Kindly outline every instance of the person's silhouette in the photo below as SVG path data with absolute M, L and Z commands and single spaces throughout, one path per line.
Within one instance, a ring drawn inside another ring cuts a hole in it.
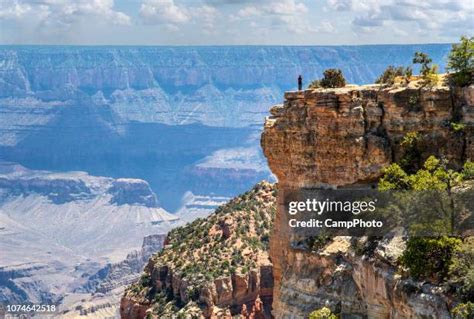
M 302 89 L 302 77 L 303 76 L 299 75 L 298 80 L 298 90 L 301 91 Z

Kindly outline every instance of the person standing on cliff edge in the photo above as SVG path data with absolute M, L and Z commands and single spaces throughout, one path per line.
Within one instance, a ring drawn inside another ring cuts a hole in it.
M 299 75 L 298 80 L 298 91 L 301 91 L 302 89 L 302 77 L 303 76 Z

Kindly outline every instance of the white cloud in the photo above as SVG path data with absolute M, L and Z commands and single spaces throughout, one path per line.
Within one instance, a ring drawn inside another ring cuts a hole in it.
M 238 11 L 238 15 L 242 17 L 247 17 L 263 15 L 289 16 L 300 15 L 305 13 L 309 10 L 303 2 L 298 2 L 294 0 L 282 0 L 278 1 L 272 1 L 268 3 L 265 3 L 259 6 L 251 5 L 246 6 L 242 8 Z
M 204 32 L 208 34 L 215 33 L 215 21 L 219 14 L 218 10 L 213 6 L 208 5 L 190 6 L 185 7 L 185 6 L 177 4 L 174 0 L 144 0 L 140 8 L 140 15 L 144 23 L 150 25 L 158 25 L 162 24 L 166 26 L 167 30 L 172 31 L 180 31 L 183 24 L 196 24 Z
M 272 27 L 280 26 L 289 31 L 300 34 L 307 32 L 315 32 L 316 28 L 309 23 L 306 16 L 308 9 L 304 3 L 293 0 L 282 0 L 278 1 L 263 2 L 265 3 L 259 6 L 249 5 L 242 8 L 238 11 L 236 16 L 232 16 L 233 20 L 245 19 L 250 20 L 257 17 L 260 19 L 267 18 L 271 19 Z
M 329 33 L 335 33 L 336 31 L 336 29 L 332 23 L 328 21 L 322 21 L 317 29 L 318 32 Z
M 455 25 L 460 25 L 456 21 L 462 23 L 464 27 L 464 32 L 471 33 L 474 31 L 474 2 L 470 0 L 433 0 L 429 1 L 409 0 L 327 0 L 327 4 L 326 8 L 331 10 L 353 12 L 353 17 L 352 24 L 355 30 L 362 31 L 366 31 L 385 28 L 388 33 L 396 26 L 398 35 L 414 33 L 423 34 L 427 31 L 438 32 L 442 34 L 457 32 L 463 32 Z
M 299 15 L 308 11 L 307 7 L 302 3 L 301 2 L 297 2 L 294 0 L 280 0 L 282 1 L 277 1 L 273 2 L 269 5 L 266 7 L 266 11 L 271 14 L 287 16 L 295 15 Z
M 11 3 L 5 2 L 7 1 L 3 1 L 1 2 L 0 3 L 0 19 L 18 19 L 22 17 L 26 14 L 31 10 L 31 8 L 28 4 L 20 3 L 19 3 L 15 1 Z
M 323 0 L 323 6 L 320 1 L 308 0 L 183 0 L 135 0 L 132 5 L 125 0 L 61 0 L 0 0 L 0 43 L 85 43 L 89 44 L 110 43 L 131 43 L 227 44 L 272 44 L 277 43 L 300 44 L 376 43 L 384 42 L 391 43 L 439 42 L 454 41 L 462 34 L 474 35 L 474 0 Z M 125 2 L 123 9 L 116 8 Z M 138 16 L 133 22 L 131 17 Z
M 173 0 L 146 0 L 141 4 L 140 11 L 140 15 L 146 24 L 178 24 L 188 22 L 190 19 L 190 15 L 187 9 L 184 7 L 176 5 Z
M 201 25 L 203 29 L 206 33 L 214 33 L 215 31 L 215 25 L 216 17 L 217 19 L 219 13 L 217 9 L 215 7 L 207 5 L 206 5 L 192 9 L 192 15 L 194 19 L 196 19 L 197 23 Z
M 382 4 L 388 1 L 372 0 L 327 0 L 327 4 L 329 8 L 338 11 L 361 11 L 376 10 Z
M 244 18 L 258 16 L 262 14 L 263 13 L 262 10 L 258 9 L 257 7 L 251 6 L 246 6 L 238 11 L 237 15 L 240 17 Z
M 68 27 L 76 23 L 80 23 L 88 19 L 97 19 L 97 21 L 105 22 L 118 25 L 129 25 L 131 22 L 130 17 L 122 12 L 114 10 L 114 0 L 92 0 L 94 1 L 80 0 L 76 1 L 72 0 L 59 1 L 53 0 L 36 1 L 6 0 L 0 2 L 0 19 L 21 22 L 25 22 L 26 18 L 31 22 L 36 21 L 39 27 L 46 27 L 54 25 L 60 25 L 64 27 Z
M 352 9 L 352 0 L 328 0 L 328 3 L 329 7 L 335 10 L 340 11 L 348 11 Z

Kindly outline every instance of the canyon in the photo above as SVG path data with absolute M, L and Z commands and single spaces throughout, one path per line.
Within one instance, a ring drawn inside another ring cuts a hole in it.
M 101 304 L 106 295 L 111 309 L 115 307 L 125 285 L 135 281 L 151 254 L 162 248 L 165 234 L 171 229 L 183 223 L 179 218 L 160 207 L 158 198 L 146 181 L 137 179 L 115 178 L 92 176 L 84 172 L 64 172 L 58 173 L 28 169 L 15 163 L 0 162 L 0 236 L 2 253 L 0 257 L 0 302 L 59 304 L 65 307 L 75 303 L 74 298 L 87 299 L 96 293 L 95 302 Z
M 160 236 L 175 227 L 208 215 L 220 205 L 264 179 L 275 181 L 259 145 L 261 129 L 269 106 L 278 102 L 285 91 L 294 88 L 297 75 L 302 74 L 306 82 L 319 76 L 326 67 L 341 67 L 350 83 L 371 83 L 386 66 L 386 61 L 400 65 L 409 63 L 414 52 L 420 50 L 429 53 L 442 68 L 450 46 L 445 44 L 419 45 L 308 47 L 249 46 L 227 47 L 160 47 L 0 46 L 0 221 L 1 251 L 8 252 L 0 257 L 0 300 L 64 302 L 63 314 L 105 317 L 114 316 L 123 285 L 138 276 L 141 246 L 146 236 Z M 103 275 L 111 269 L 129 271 L 122 282 Z M 111 287 L 107 292 L 99 292 L 101 285 Z M 73 310 L 87 299 L 87 306 Z M 150 246 L 160 251 L 161 245 Z
M 396 263 L 405 246 L 403 232 L 391 232 L 369 245 L 365 238 L 336 237 L 327 245 L 317 252 L 292 246 L 290 228 L 288 224 L 289 216 L 285 211 L 286 195 L 294 191 L 309 188 L 327 188 L 370 187 L 380 176 L 382 168 L 399 160 L 403 155 L 401 140 L 408 132 L 418 132 L 421 137 L 420 152 L 422 157 L 433 155 L 448 159 L 453 167 L 459 167 L 465 160 L 474 158 L 474 146 L 472 142 L 474 130 L 474 86 L 454 89 L 444 85 L 425 87 L 416 81 L 404 86 L 383 87 L 378 85 L 350 86 L 334 89 L 317 89 L 286 93 L 284 103 L 273 107 L 265 123 L 261 144 L 271 170 L 277 176 L 279 183 L 278 207 L 270 243 L 270 257 L 272 261 L 275 284 L 273 299 L 273 315 L 277 318 L 306 318 L 313 310 L 328 307 L 333 311 L 350 318 L 449 318 L 449 310 L 453 301 L 446 292 L 433 284 L 417 282 L 410 278 L 401 277 L 396 270 Z M 453 122 L 463 123 L 466 127 L 460 132 L 454 131 L 449 124 Z
M 341 46 L 330 47 L 308 46 L 299 47 L 273 46 L 199 47 L 94 47 L 0 46 L 0 159 L 20 164 L 31 169 L 58 171 L 85 171 L 93 175 L 117 178 L 126 177 L 146 180 L 160 198 L 162 207 L 173 213 L 181 207 L 182 196 L 188 191 L 198 195 L 234 196 L 247 190 L 256 183 L 271 176 L 259 146 L 259 136 L 264 118 L 268 113 L 268 106 L 277 103 L 285 91 L 295 88 L 297 75 L 302 74 L 306 83 L 320 76 L 323 70 L 330 67 L 340 67 L 350 83 L 370 83 L 385 69 L 387 61 L 401 65 L 410 63 L 413 53 L 420 50 L 427 52 L 442 69 L 450 46 L 445 44 L 433 45 Z M 253 154 L 250 162 L 239 154 Z M 226 168 L 217 157 L 226 158 Z

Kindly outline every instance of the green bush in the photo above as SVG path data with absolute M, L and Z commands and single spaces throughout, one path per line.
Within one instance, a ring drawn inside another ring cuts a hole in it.
M 420 147 L 421 135 L 417 132 L 408 132 L 401 141 L 400 145 L 402 149 L 403 154 L 400 160 L 400 167 L 410 173 L 416 172 L 419 168 L 421 164 L 421 145 Z
M 390 65 L 384 71 L 375 82 L 375 83 L 380 84 L 384 84 L 393 85 L 395 82 L 396 77 L 404 77 L 405 81 L 409 83 L 409 80 L 412 75 L 412 69 L 409 67 L 405 68 L 401 66 L 397 67 Z
M 464 36 L 462 36 L 459 44 L 453 44 L 451 51 L 449 55 L 448 60 L 447 69 L 454 72 L 451 77 L 456 85 L 463 86 L 467 86 L 473 82 L 474 64 L 474 37 L 469 38 Z
M 450 276 L 452 281 L 457 288 L 457 294 L 464 300 L 474 300 L 474 237 L 467 237 L 461 244 L 459 249 L 453 257 L 452 263 L 450 267 Z
M 412 63 L 416 64 L 420 64 L 421 65 L 420 69 L 420 73 L 423 77 L 424 76 L 430 72 L 431 68 L 432 59 L 425 53 L 419 52 L 415 52 Z
M 145 273 L 146 274 L 144 274 L 140 277 L 139 284 L 140 286 L 145 287 L 147 286 L 150 280 L 150 275 Z
M 427 54 L 420 52 L 416 52 L 413 59 L 413 64 L 421 64 L 420 71 L 420 75 L 423 80 L 425 85 L 432 86 L 436 85 L 439 81 L 438 70 L 438 65 L 432 65 L 432 60 Z
M 462 174 L 464 179 L 470 179 L 474 178 L 474 162 L 468 161 L 466 161 L 463 166 Z
M 395 190 L 401 190 L 408 189 L 409 187 L 408 175 L 396 162 L 387 167 L 382 170 L 383 175 L 379 181 L 378 188 L 380 191 Z
M 347 84 L 341 70 L 339 69 L 326 69 L 323 74 L 323 78 L 319 81 L 319 85 L 324 88 L 336 88 L 343 87 Z
M 438 238 L 413 237 L 408 240 L 406 249 L 401 256 L 400 261 L 402 265 L 409 269 L 410 274 L 416 279 L 428 279 L 432 278 L 436 280 L 441 280 L 446 277 L 453 262 L 453 256 L 459 249 L 462 242 L 460 239 L 446 236 L 442 236 Z
M 338 316 L 332 313 L 332 312 L 329 308 L 325 307 L 315 310 L 309 314 L 309 319 L 338 319 Z
M 430 86 L 434 86 L 438 84 L 440 80 L 438 73 L 439 68 L 438 65 L 432 65 L 427 73 L 422 76 L 425 85 Z
M 323 78 L 319 80 L 315 80 L 310 83 L 308 87 L 308 88 L 312 89 L 321 88 L 335 88 L 344 87 L 346 84 L 346 82 L 342 72 L 340 69 L 328 69 L 323 72 Z
M 470 319 L 474 318 L 474 302 L 470 302 L 464 303 L 462 303 L 456 306 L 452 311 L 453 319 Z
M 411 78 L 413 75 L 413 69 L 410 67 L 406 67 L 405 69 L 405 73 L 404 75 L 406 84 L 407 83 L 409 83 L 411 79 Z
M 314 80 L 309 84 L 308 88 L 311 89 L 321 88 L 321 81 L 319 80 Z
M 451 121 L 450 126 L 451 130 L 455 132 L 462 132 L 466 127 L 466 125 L 462 123 L 452 122 Z
M 322 248 L 330 241 L 330 237 L 323 235 L 319 235 L 317 236 L 311 236 L 306 238 L 304 242 L 305 246 L 311 251 L 317 251 Z
M 406 267 L 414 278 L 417 278 L 441 280 L 445 278 L 453 265 L 461 263 L 455 259 L 458 257 L 462 259 L 466 257 L 458 255 L 462 241 L 455 237 L 444 236 L 434 237 L 419 237 L 411 236 L 407 242 L 407 246 L 400 259 L 401 264 Z M 465 174 L 456 172 L 446 168 L 447 164 L 431 155 L 424 163 L 422 168 L 412 174 L 406 173 L 396 162 L 383 170 L 383 175 L 379 182 L 379 189 L 383 191 L 388 190 L 413 190 L 417 191 L 434 190 L 450 190 L 462 180 Z M 445 231 L 436 232 L 440 235 L 450 233 L 446 229 L 446 225 L 450 225 L 452 232 L 453 226 L 454 211 L 450 211 L 443 219 L 430 221 L 431 230 L 438 229 Z M 414 136 L 406 138 L 406 143 L 413 141 Z M 416 234 L 416 229 L 411 229 L 411 235 Z M 474 166 L 467 164 L 468 169 Z

